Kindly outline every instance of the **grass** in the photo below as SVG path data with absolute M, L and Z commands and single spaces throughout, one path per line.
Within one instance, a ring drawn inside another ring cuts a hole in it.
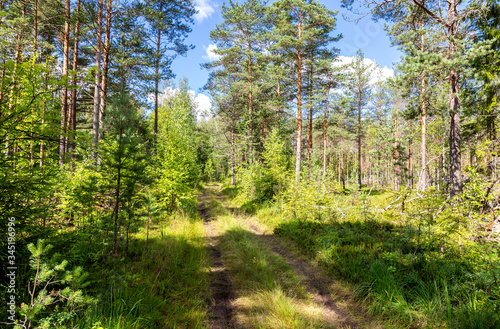
M 323 267 L 333 277 L 355 290 L 357 298 L 365 303 L 372 314 L 380 315 L 391 327 L 400 328 L 500 328 L 500 249 L 498 243 L 485 239 L 475 229 L 474 216 L 464 217 L 471 214 L 466 204 L 473 204 L 469 197 L 441 212 L 445 196 L 432 190 L 423 197 L 417 196 L 415 192 L 376 190 L 364 187 L 360 192 L 356 189 L 349 191 L 339 190 L 335 183 L 320 185 L 316 182 L 304 182 L 299 186 L 291 185 L 273 200 L 265 202 L 244 199 L 249 193 L 238 193 L 231 189 L 231 195 L 239 195 L 232 200 L 233 204 L 240 205 L 245 213 L 252 216 L 285 241 L 289 242 L 303 254 Z
M 221 250 L 223 250 L 223 260 L 231 275 L 237 298 L 234 304 L 238 311 L 236 318 L 239 327 L 254 328 L 334 328 L 323 319 L 323 309 L 315 305 L 296 273 L 282 258 L 272 253 L 261 241 L 258 236 L 248 230 L 244 218 L 227 213 L 219 202 L 212 199 L 212 213 L 216 213 L 216 219 L 213 224 L 219 233 Z
M 99 304 L 89 310 L 85 316 L 78 324 L 78 328 L 205 328 L 208 318 L 208 258 L 203 238 L 205 233 L 203 222 L 199 219 L 178 216 L 176 219 L 166 218 L 150 232 L 149 242 L 146 247 L 145 232 L 138 233 L 131 247 L 132 260 L 115 259 L 91 276 L 91 293 L 99 297 Z
M 311 200 L 337 208 L 334 215 L 320 214 L 322 209 L 300 204 L 294 204 L 293 214 L 289 210 L 291 206 L 279 198 L 276 202 L 257 205 L 251 213 L 283 239 L 294 243 L 304 255 L 322 265 L 333 277 L 341 279 L 356 288 L 358 298 L 367 302 L 371 313 L 381 315 L 396 327 L 463 328 L 500 328 L 500 295 L 495 274 L 500 268 L 500 263 L 494 245 L 476 243 L 463 239 L 460 246 L 457 242 L 458 231 L 448 231 L 454 224 L 453 220 L 439 219 L 433 222 L 430 218 L 411 214 L 419 214 L 433 200 L 425 199 L 418 204 L 407 205 L 406 214 L 401 214 L 399 210 L 386 212 L 383 216 L 375 209 L 384 209 L 394 197 L 394 193 L 374 191 L 367 197 L 368 191 L 356 192 L 352 194 L 304 197 L 304 200 Z M 489 256 L 485 255 L 489 250 L 493 253 Z M 293 215 L 300 213 L 301 217 Z

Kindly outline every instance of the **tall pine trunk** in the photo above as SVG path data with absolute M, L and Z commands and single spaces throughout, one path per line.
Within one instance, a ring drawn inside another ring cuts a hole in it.
M 361 172 L 361 101 L 362 93 L 361 82 L 358 82 L 358 134 L 357 138 L 358 156 L 358 166 L 357 170 L 358 174 L 358 182 L 359 187 L 360 191 L 362 187 Z
M 307 153 L 308 167 L 311 172 L 311 163 L 312 141 L 312 131 L 313 99 L 313 65 L 311 62 L 309 73 L 310 84 L 309 89 L 309 109 L 307 117 L 308 123 L 307 132 L 308 130 L 307 139 Z
M 420 113 L 421 135 L 421 159 L 422 167 L 421 174 L 418 186 L 418 191 L 425 191 L 429 180 L 428 176 L 427 161 L 427 146 L 426 148 L 427 140 L 427 119 L 426 94 L 426 77 L 423 73 L 421 78 L 420 93 Z M 423 33 L 421 36 L 421 50 L 422 54 L 425 50 L 425 37 Z M 422 27 L 423 29 L 423 22 Z
M 113 252 L 116 256 L 118 248 L 118 219 L 120 199 L 121 177 L 121 170 L 122 164 L 121 151 L 119 151 L 118 163 L 117 170 L 117 183 L 115 193 L 114 218 L 114 231 L 113 238 L 114 250 Z M 122 132 L 120 128 L 119 139 L 119 147 L 122 148 Z
M 327 178 L 326 177 L 327 154 L 327 127 L 329 111 L 329 94 L 331 86 L 331 79 L 329 76 L 329 79 L 326 94 L 326 102 L 324 118 L 323 133 L 323 177 Z
M 76 114 L 77 92 L 76 88 L 77 84 L 77 75 L 78 61 L 79 39 L 79 24 L 80 26 L 79 17 L 81 4 L 81 0 L 78 0 L 77 3 L 76 12 L 77 18 L 75 22 L 74 33 L 74 39 L 73 60 L 72 64 L 73 76 L 72 87 L 70 101 L 70 118 L 69 120 L 72 133 L 70 145 L 70 158 L 72 161 L 74 154 L 75 142 L 76 124 Z
M 98 159 L 97 150 L 99 139 L 99 131 L 100 109 L 100 93 L 101 71 L 101 59 L 102 37 L 103 5 L 104 7 L 103 0 L 99 0 L 98 11 L 97 33 L 96 40 L 96 59 L 95 66 L 96 64 L 95 83 L 94 91 L 93 114 L 93 121 L 94 149 L 92 153 L 92 159 Z
M 302 61 L 302 50 L 300 44 L 297 54 L 297 133 L 296 137 L 297 141 L 296 150 L 296 157 L 295 178 L 298 183 L 300 179 L 301 165 L 301 157 L 302 123 Z M 298 39 L 301 39 L 302 31 L 302 14 L 299 9 L 298 35 Z
M 248 158 L 249 162 L 253 162 L 253 104 L 252 83 L 253 83 L 252 78 L 252 69 L 251 52 L 252 50 L 251 43 L 249 43 L 248 48 L 249 48 L 248 63 L 248 72 L 249 76 L 248 78 L 249 88 L 248 103 L 249 101 L 248 107 L 249 105 L 249 153 Z
M 160 66 L 161 48 L 161 32 L 162 32 L 161 28 L 158 28 L 157 35 L 157 43 L 155 69 L 155 85 L 154 96 L 155 100 L 154 107 L 154 150 L 156 155 L 157 150 L 157 146 L 158 124 L 158 106 L 159 98 L 158 100 L 159 88 L 159 82 L 160 78 L 159 73 Z M 160 2 L 159 13 L 163 12 L 163 2 Z
M 454 196 L 462 191 L 461 155 L 461 135 L 460 112 L 459 87 L 459 72 L 455 68 L 450 71 L 449 80 L 450 89 L 449 92 L 449 107 L 450 123 L 449 140 L 450 148 L 449 152 L 450 164 L 450 170 L 449 174 L 450 184 L 450 196 Z M 458 4 L 456 0 L 448 0 L 447 4 L 448 20 L 449 24 L 448 28 L 449 48 L 449 56 L 453 57 L 457 47 L 455 39 L 457 39 L 458 33 L 457 8 Z
M 231 186 L 235 186 L 235 149 L 234 151 L 235 145 L 235 135 L 233 131 L 231 129 L 231 151 L 230 158 L 231 164 L 230 162 L 231 178 Z
M 105 39 L 103 49 L 103 64 L 101 82 L 100 98 L 99 123 L 99 130 L 100 140 L 103 136 L 103 125 L 105 112 L 107 91 L 107 79 L 109 63 L 109 59 L 111 36 L 112 8 L 113 2 L 112 0 L 108 0 L 106 10 L 106 20 Z
M 66 128 L 66 118 L 68 110 L 68 95 L 67 82 L 68 74 L 69 52 L 69 44 L 70 22 L 70 13 L 71 7 L 70 0 L 66 0 L 66 2 L 64 32 L 63 59 L 63 68 L 62 72 L 63 82 L 62 96 L 61 117 L 60 126 L 59 153 L 59 165 L 61 166 L 65 163 L 63 163 L 66 147 L 66 140 L 65 136 Z

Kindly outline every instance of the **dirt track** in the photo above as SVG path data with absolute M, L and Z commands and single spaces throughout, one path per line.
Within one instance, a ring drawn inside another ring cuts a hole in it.
M 298 276 L 315 304 L 322 309 L 322 314 L 324 321 L 335 328 L 383 328 L 380 324 L 372 320 L 362 308 L 356 309 L 356 316 L 353 318 L 353 305 L 349 303 L 352 298 L 348 292 L 337 287 L 333 279 L 324 274 L 322 270 L 307 259 L 294 253 L 281 242 L 278 238 L 271 234 L 266 234 L 264 229 L 259 228 L 259 224 L 250 218 L 238 215 L 238 210 L 225 206 L 247 229 L 250 233 L 256 236 L 271 252 L 285 260 Z M 210 211 L 208 207 L 212 197 L 224 204 L 224 199 L 218 190 L 207 189 L 199 197 L 198 209 L 205 222 L 207 235 L 206 239 L 209 250 L 211 263 L 211 280 L 212 302 L 209 328 L 237 328 L 235 317 L 238 311 L 232 304 L 237 297 L 232 287 L 230 272 L 224 265 L 222 256 L 224 252 L 219 245 L 219 238 L 215 232 Z M 350 312 L 346 309 L 346 304 L 350 304 Z

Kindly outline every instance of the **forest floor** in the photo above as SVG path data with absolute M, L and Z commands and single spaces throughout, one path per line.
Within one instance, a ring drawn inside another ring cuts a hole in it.
M 255 217 L 249 217 L 223 197 L 219 185 L 208 185 L 198 199 L 198 207 L 206 227 L 206 242 L 209 252 L 211 264 L 210 272 L 211 304 L 208 328 L 381 328 L 386 327 L 368 314 L 366 310 L 354 300 L 353 292 L 332 278 L 328 276 L 314 263 L 299 254 L 292 244 L 282 241 Z

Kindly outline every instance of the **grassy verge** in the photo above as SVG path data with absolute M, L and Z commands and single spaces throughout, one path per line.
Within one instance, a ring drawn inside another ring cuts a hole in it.
M 340 279 L 355 289 L 358 299 L 365 301 L 372 313 L 381 315 L 396 327 L 451 328 L 500 328 L 500 291 L 498 287 L 500 266 L 498 255 L 498 245 L 485 241 L 464 238 L 467 229 L 460 227 L 465 221 L 455 214 L 443 212 L 439 217 L 434 218 L 428 214 L 441 202 L 430 197 L 407 203 L 403 213 L 401 207 L 384 212 L 378 211 L 388 206 L 394 197 L 392 193 L 373 190 L 368 198 L 368 191 L 339 194 L 326 194 L 305 188 L 291 197 L 278 198 L 277 201 L 260 204 L 253 202 L 244 203 L 246 209 L 283 239 L 294 243 L 304 255 L 320 264 L 334 277 Z
M 208 259 L 203 239 L 204 235 L 204 226 L 201 220 L 179 216 L 175 218 L 166 218 L 150 232 L 147 246 L 145 232 L 137 233 L 130 249 L 131 258 L 127 260 L 123 259 L 113 259 L 93 273 L 90 278 L 91 284 L 90 292 L 98 297 L 99 301 L 97 305 L 89 310 L 84 318 L 78 324 L 78 328 L 205 328 L 208 308 L 207 300 L 209 295 L 208 286 Z

